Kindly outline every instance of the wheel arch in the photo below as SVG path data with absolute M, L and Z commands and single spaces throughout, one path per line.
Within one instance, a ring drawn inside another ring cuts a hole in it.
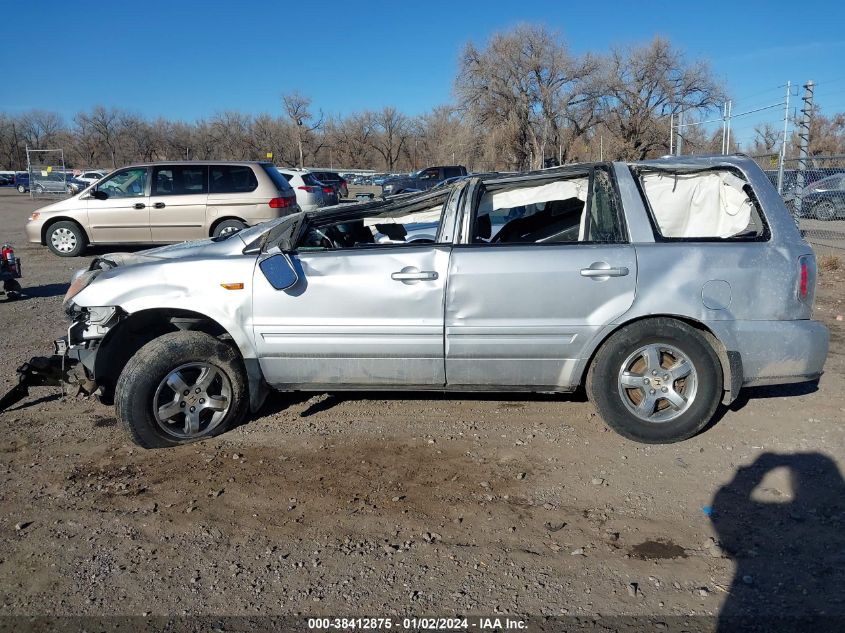
M 84 226 L 76 219 L 65 216 L 57 216 L 46 221 L 41 228 L 41 245 L 47 246 L 46 237 L 50 227 L 59 222 L 70 222 L 79 227 L 86 241 L 90 243 L 90 237 Z
M 225 341 L 236 350 L 244 365 L 249 387 L 251 410 L 256 411 L 261 405 L 269 390 L 264 379 L 257 359 L 246 356 L 235 338 L 216 320 L 202 313 L 180 308 L 150 308 L 126 315 L 107 333 L 100 344 L 92 370 L 96 383 L 102 386 L 103 399 L 106 404 L 110 404 L 114 388 L 122 371 L 131 357 L 147 343 L 167 333 L 183 330 L 200 331 Z
M 615 333 L 635 323 L 662 318 L 676 320 L 699 331 L 709 343 L 719 359 L 723 372 L 724 404 L 730 404 L 738 396 L 743 380 L 741 357 L 739 352 L 728 350 L 719 337 L 706 325 L 702 322 L 687 316 L 666 313 L 642 315 L 612 326 L 603 331 L 601 335 L 594 340 L 588 356 L 576 374 L 580 380 L 579 384 L 584 385 L 590 368 L 598 352 L 609 338 Z
M 215 230 L 218 225 L 225 221 L 229 220 L 233 220 L 238 221 L 248 226 L 249 226 L 248 222 L 243 218 L 231 215 L 226 215 L 228 216 L 223 216 L 216 219 L 214 221 L 209 227 L 208 234 L 209 237 L 213 236 Z

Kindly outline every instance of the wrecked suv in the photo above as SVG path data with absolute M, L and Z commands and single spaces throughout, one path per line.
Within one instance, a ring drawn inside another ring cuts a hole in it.
M 811 319 L 817 261 L 763 171 L 744 157 L 661 159 L 647 162 L 583 164 L 524 174 L 469 179 L 427 193 L 292 215 L 219 238 L 97 258 L 75 277 L 63 303 L 72 321 L 66 338 L 57 342 L 59 358 L 76 372 L 80 387 L 111 403 L 136 442 L 145 447 L 169 446 L 220 434 L 260 407 L 268 389 L 321 391 L 389 389 L 465 392 L 571 392 L 583 384 L 603 419 L 626 438 L 649 443 L 677 442 L 698 433 L 720 405 L 734 400 L 743 386 L 817 380 L 829 347 L 826 327 Z

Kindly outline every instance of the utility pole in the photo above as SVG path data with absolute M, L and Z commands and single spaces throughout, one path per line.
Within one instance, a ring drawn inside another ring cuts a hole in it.
M 727 104 L 727 123 L 726 146 L 726 155 L 731 153 L 730 147 L 731 127 L 732 105 L 732 100 L 729 100 Z
M 810 80 L 803 86 L 805 90 L 803 98 L 802 117 L 799 126 L 799 158 L 796 176 L 795 217 L 797 223 L 798 219 L 801 215 L 802 207 L 803 190 L 805 186 L 805 171 L 807 167 L 807 161 L 809 153 L 810 129 L 812 118 L 814 82 Z
M 727 101 L 723 105 L 723 116 L 722 121 L 723 125 L 722 134 L 722 139 L 721 154 L 724 155 L 726 154 L 726 146 L 727 124 Z
M 786 93 L 784 119 L 784 127 L 781 150 L 780 162 L 778 172 L 777 190 L 779 194 L 782 194 L 783 188 L 783 175 L 787 141 L 789 117 L 789 104 L 791 89 L 791 83 L 789 80 L 786 85 Z
M 669 150 L 669 154 L 674 156 L 674 112 L 670 112 L 670 127 Z
M 683 127 L 684 115 L 683 111 L 681 111 L 678 116 L 679 118 L 677 138 L 676 149 L 676 155 L 681 156 L 683 151 L 683 136 L 681 132 L 681 128 Z

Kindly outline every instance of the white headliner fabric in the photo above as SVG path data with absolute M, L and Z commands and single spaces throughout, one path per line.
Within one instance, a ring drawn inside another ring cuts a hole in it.
M 393 223 L 400 224 L 423 223 L 434 223 L 439 222 L 443 209 L 442 203 L 430 209 L 412 213 L 401 216 L 380 216 L 368 217 L 364 219 L 364 226 L 373 226 L 377 224 L 386 224 Z
M 747 228 L 751 220 L 752 202 L 742 189 L 745 181 L 728 172 L 707 172 L 687 175 L 676 174 L 648 173 L 643 175 L 644 188 L 661 232 L 666 237 L 728 237 L 738 234 Z
M 589 182 L 587 178 L 574 179 L 557 181 L 539 186 L 529 186 L 521 188 L 484 194 L 479 205 L 478 214 L 482 215 L 495 210 L 542 203 L 554 200 L 564 200 L 576 197 L 586 202 Z

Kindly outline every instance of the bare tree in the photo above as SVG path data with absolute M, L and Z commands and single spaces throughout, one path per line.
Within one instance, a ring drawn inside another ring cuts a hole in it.
M 754 128 L 754 144 L 752 150 L 753 155 L 773 154 L 780 145 L 781 134 L 776 127 L 769 123 L 758 124 Z
M 322 110 L 316 120 L 310 110 L 311 104 L 311 99 L 297 92 L 293 92 L 282 96 L 284 111 L 294 126 L 294 135 L 296 140 L 299 156 L 299 166 L 304 167 L 304 147 L 311 138 L 312 133 L 322 127 L 323 119 Z
M 657 37 L 649 45 L 613 50 L 607 64 L 606 75 L 604 116 L 611 132 L 618 136 L 622 159 L 643 159 L 655 153 L 665 153 L 668 149 L 669 114 L 674 113 L 704 114 L 724 101 L 724 93 L 704 61 L 688 63 L 680 52 L 671 46 L 668 40 Z
M 97 106 L 89 113 L 80 112 L 75 119 L 78 126 L 86 128 L 104 150 L 105 155 L 109 158 L 113 168 L 117 167 L 117 160 L 116 153 L 122 113 L 118 110 L 113 108 L 108 109 L 103 106 Z
M 370 115 L 372 121 L 373 131 L 368 140 L 370 146 L 383 160 L 383 164 L 388 171 L 394 171 L 410 133 L 408 118 L 390 105 L 379 111 Z
M 41 110 L 32 110 L 22 115 L 19 120 L 21 137 L 30 148 L 37 149 L 45 149 L 55 142 L 56 137 L 65 127 L 61 118 L 57 113 Z
M 598 69 L 598 61 L 592 56 L 578 57 L 571 54 L 562 40 L 541 25 L 520 25 L 511 31 L 495 34 L 485 49 L 479 49 L 471 42 L 466 45 L 460 60 L 460 69 L 455 85 L 461 107 L 483 128 L 506 139 L 507 162 L 515 169 L 541 165 L 548 149 L 555 155 L 564 143 L 568 146 L 598 121 L 594 113 L 598 96 L 593 94 L 593 79 Z

